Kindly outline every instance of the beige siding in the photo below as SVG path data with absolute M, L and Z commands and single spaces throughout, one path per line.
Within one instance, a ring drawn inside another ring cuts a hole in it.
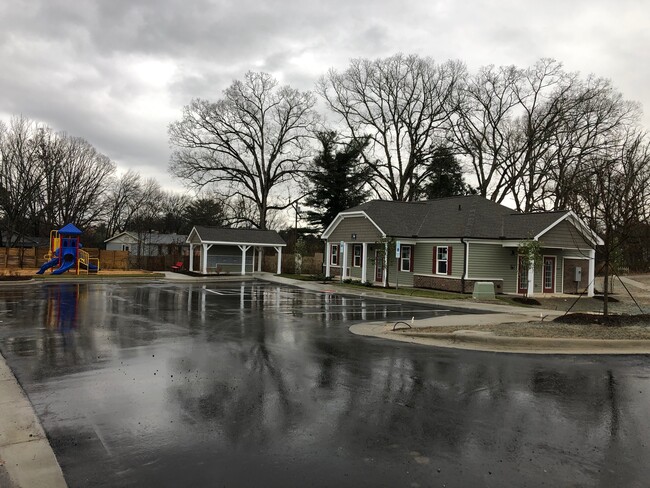
M 573 224 L 565 220 L 540 237 L 540 242 L 543 247 L 554 248 L 590 249 L 593 247 L 590 244 L 586 242 L 582 235 Z
M 348 243 L 352 241 L 352 234 L 356 234 L 356 242 L 377 242 L 381 237 L 381 235 L 377 228 L 367 219 L 363 217 L 349 217 L 342 220 L 330 235 L 328 239 L 331 243 L 335 243 L 341 241 Z
M 469 245 L 469 255 L 468 278 L 473 280 L 488 279 L 503 279 L 503 293 L 516 293 L 517 281 L 517 254 L 515 248 L 505 248 L 497 244 L 479 243 L 471 242 Z

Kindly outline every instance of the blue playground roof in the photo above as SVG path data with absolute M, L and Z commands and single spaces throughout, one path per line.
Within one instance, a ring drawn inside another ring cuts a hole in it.
M 59 234 L 77 235 L 81 235 L 83 232 L 80 230 L 74 225 L 70 223 L 66 225 L 62 228 L 58 230 Z

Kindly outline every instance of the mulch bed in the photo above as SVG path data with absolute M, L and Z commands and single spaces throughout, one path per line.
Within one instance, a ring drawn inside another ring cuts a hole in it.
M 567 324 L 572 324 L 583 325 L 596 324 L 616 327 L 643 324 L 650 324 L 650 314 L 640 314 L 636 315 L 620 314 L 610 314 L 606 316 L 586 313 L 571 313 L 566 315 L 558 317 L 552 321 Z

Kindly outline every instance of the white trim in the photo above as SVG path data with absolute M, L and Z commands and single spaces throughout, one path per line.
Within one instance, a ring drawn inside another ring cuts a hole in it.
M 136 236 L 127 231 L 124 231 L 111 237 L 103 241 L 104 243 L 108 243 L 122 236 L 127 235 L 132 238 L 137 242 L 141 240 Z
M 545 292 L 545 258 L 553 258 L 554 261 L 552 277 L 553 279 L 553 291 L 550 293 L 557 293 L 557 264 L 558 260 L 556 255 L 546 254 L 542 256 L 542 278 L 541 276 L 542 294 L 549 292 Z
M 600 237 L 596 234 L 572 211 L 568 211 L 565 215 L 560 218 L 555 222 L 547 227 L 534 237 L 534 240 L 539 240 L 541 236 L 542 236 L 565 220 L 570 219 L 572 224 L 576 227 L 581 227 L 582 231 L 581 233 L 583 237 L 592 241 L 592 244 L 599 245 L 603 245 L 604 243 Z
M 588 293 L 589 298 L 594 296 L 595 278 L 595 250 L 590 250 L 589 264 L 589 268 L 588 273 L 589 273 L 588 280 L 589 278 Z
M 340 223 L 340 222 L 346 218 L 361 217 L 365 218 L 373 224 L 377 229 L 380 233 L 382 237 L 386 237 L 385 233 L 377 224 L 377 223 L 366 214 L 365 211 L 357 211 L 353 212 L 342 212 L 338 214 L 334 220 L 325 230 L 321 236 L 322 239 L 328 239 L 331 234 Z
M 469 252 L 470 242 L 460 243 L 464 244 L 465 250 L 465 261 L 464 265 L 465 271 L 463 275 L 464 280 L 465 279 L 470 279 L 469 276 L 469 258 L 470 250 Z
M 352 246 L 352 258 L 351 267 L 354 268 L 359 268 L 363 267 L 363 243 L 358 243 L 354 242 L 349 245 Z M 361 253 L 359 257 L 361 258 L 361 263 L 360 261 L 359 265 L 355 265 L 354 261 L 355 259 L 355 250 L 358 246 L 361 250 Z
M 414 261 L 413 255 L 415 244 L 403 244 L 400 248 L 399 267 L 399 271 L 406 273 L 413 273 Z M 404 259 L 402 255 L 403 249 L 407 247 L 409 248 L 409 255 L 408 259 L 409 263 L 409 270 L 403 270 L 403 263 Z
M 362 242 L 362 283 L 368 282 L 369 281 L 367 277 L 367 262 L 368 246 L 366 242 Z
M 436 246 L 435 265 L 435 269 L 436 271 L 435 276 L 450 276 L 449 271 L 449 245 L 444 245 L 446 246 Z M 438 249 L 440 248 L 443 247 L 447 248 L 447 259 L 445 260 L 446 266 L 447 264 L 445 273 L 441 273 L 439 272 L 438 261 Z
M 464 278 L 462 278 L 457 276 L 438 274 L 413 273 L 414 278 L 416 276 L 430 277 L 448 279 L 460 280 Z M 497 279 L 503 281 L 502 277 Z M 488 279 L 490 278 L 486 278 L 484 279 Z M 498 278 L 494 278 L 492 279 L 496 279 Z M 474 280 L 474 278 L 471 279 Z
M 460 239 L 459 238 L 449 239 L 430 239 L 427 238 L 423 239 L 417 239 L 413 242 L 416 244 L 436 244 L 440 243 L 447 244 L 445 243 L 457 244 L 462 243 Z M 466 242 L 470 241 L 467 239 L 465 239 L 465 243 Z M 408 243 L 407 241 L 403 241 L 401 242 Z

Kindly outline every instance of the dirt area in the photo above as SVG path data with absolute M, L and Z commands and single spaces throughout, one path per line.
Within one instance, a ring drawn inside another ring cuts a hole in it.
M 540 304 L 534 308 L 564 311 L 571 311 L 564 317 L 560 317 L 554 321 L 481 325 L 449 326 L 440 326 L 418 329 L 417 333 L 443 334 L 463 330 L 490 332 L 497 336 L 514 337 L 565 338 L 616 340 L 650 340 L 650 274 L 627 276 L 624 285 L 617 278 L 613 283 L 612 302 L 608 303 L 611 316 L 608 321 L 602 317 L 603 303 L 602 297 L 595 298 L 571 296 L 535 297 Z M 596 281 L 596 290 L 602 290 L 602 277 Z M 401 333 L 409 334 L 408 330 Z
M 616 327 L 593 324 L 587 325 L 566 324 L 551 322 L 531 322 L 529 323 L 512 323 L 475 326 L 441 326 L 417 329 L 417 333 L 446 334 L 462 330 L 472 330 L 490 332 L 497 336 L 512 337 L 572 338 L 585 339 L 617 339 L 650 340 L 650 322 L 629 326 Z M 408 328 L 403 334 L 408 335 Z
M 15 269 L 0 269 L 0 280 L 6 281 L 13 280 L 29 279 L 35 276 L 39 268 L 19 268 Z M 155 272 L 144 270 L 102 270 L 97 274 L 91 273 L 90 276 L 108 276 L 123 277 L 149 275 L 154 275 Z M 63 276 L 73 276 L 75 275 L 69 272 Z M 86 277 L 86 272 L 81 275 Z M 46 272 L 46 276 L 51 273 Z

